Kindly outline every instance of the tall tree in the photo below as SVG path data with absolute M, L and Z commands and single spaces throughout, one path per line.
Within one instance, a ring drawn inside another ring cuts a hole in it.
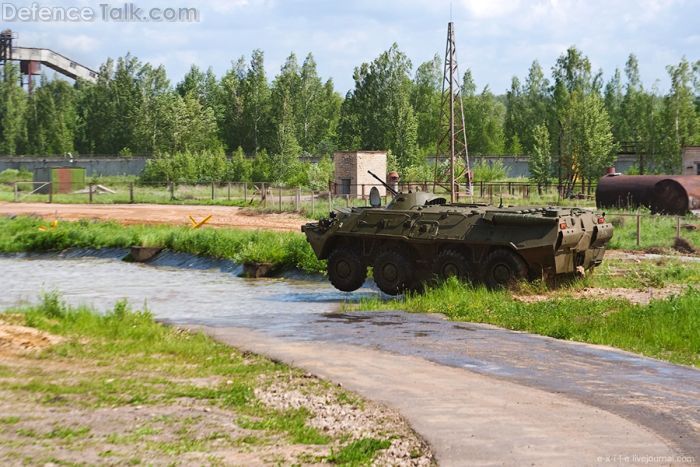
M 553 68 L 554 86 L 553 90 L 554 112 L 556 116 L 557 148 L 559 163 L 559 180 L 565 193 L 571 193 L 575 183 L 580 179 L 582 184 L 599 170 L 598 177 L 602 172 L 601 164 L 606 160 L 611 158 L 614 145 L 609 119 L 602 100 L 599 95 L 600 87 L 600 74 L 592 77 L 590 61 L 583 53 L 574 47 L 570 47 L 565 53 L 560 56 Z
M 434 151 L 438 137 L 440 112 L 442 69 L 442 61 L 437 53 L 432 60 L 423 63 L 416 69 L 411 99 L 417 122 L 417 144 L 424 154 Z
M 662 123 L 665 135 L 661 142 L 660 158 L 656 161 L 658 167 L 673 173 L 680 169 L 680 158 L 681 150 L 684 146 L 694 144 L 700 140 L 700 130 L 695 109 L 695 98 L 693 84 L 693 72 L 689 62 L 684 57 L 677 66 L 668 65 L 667 71 L 671 79 L 671 89 L 664 99 L 664 106 L 662 114 Z
M 616 69 L 613 75 L 606 85 L 604 95 L 604 101 L 606 110 L 609 116 L 612 127 L 613 134 L 617 142 L 628 142 L 627 135 L 625 132 L 625 126 L 623 110 L 623 94 L 620 70 Z
M 298 120 L 297 116 L 300 112 L 301 79 L 299 66 L 295 55 L 293 52 L 287 59 L 273 82 L 271 93 L 271 103 L 272 121 L 275 137 L 274 144 L 271 150 L 271 167 L 275 182 L 286 181 L 296 172 L 300 163 L 301 147 L 297 139 L 297 126 Z
M 297 138 L 304 153 L 318 153 L 333 147 L 335 142 L 341 102 L 341 97 L 333 90 L 333 83 L 330 79 L 324 84 L 317 73 L 317 67 L 313 55 L 309 53 L 302 64 L 300 75 L 300 86 L 297 105 L 297 115 L 298 123 Z
M 138 77 L 141 93 L 141 107 L 138 113 L 137 122 L 135 133 L 137 143 L 135 147 L 139 153 L 152 154 L 172 150 L 172 136 L 175 131 L 176 121 L 176 111 L 179 95 L 172 91 L 164 66 L 154 68 L 147 63 L 139 72 Z
M 615 144 L 608 115 L 605 109 L 603 100 L 595 93 L 584 94 L 581 90 L 574 90 L 571 94 L 562 116 L 564 141 L 563 150 L 560 161 L 561 165 L 566 168 L 567 177 L 564 181 L 565 194 L 571 192 L 577 180 L 581 180 L 583 192 L 585 188 L 584 181 L 588 181 L 588 186 L 590 190 L 591 181 L 600 177 L 606 167 L 610 165 L 614 159 Z
M 528 165 L 530 174 L 530 179 L 537 184 L 539 194 L 542 195 L 542 188 L 549 180 L 552 166 L 551 147 L 549 132 L 545 123 L 540 123 L 534 129 L 532 139 L 534 141 L 533 150 L 529 159 Z
M 522 154 L 523 150 L 521 139 L 526 130 L 527 118 L 526 100 L 519 80 L 515 75 L 511 81 L 511 86 L 506 95 L 505 104 L 506 110 L 505 115 L 504 128 L 506 147 L 508 152 L 515 155 Z
M 237 148 L 243 149 L 244 142 L 243 115 L 243 84 L 246 74 L 246 65 L 244 57 L 240 57 L 237 61 L 232 64 L 232 68 L 225 73 L 220 82 L 220 95 L 219 102 L 221 106 L 221 111 L 218 117 L 218 124 L 220 136 L 226 147 L 230 150 Z
M 521 138 L 523 149 L 526 154 L 531 154 L 535 148 L 535 128 L 542 123 L 547 125 L 552 121 L 551 100 L 549 91 L 550 85 L 549 81 L 545 78 L 544 73 L 538 61 L 534 60 L 530 66 L 523 90 L 524 96 L 525 118 Z
M 111 98 L 114 102 L 113 113 L 109 129 L 111 153 L 124 153 L 129 154 L 133 152 L 136 146 L 136 124 L 141 103 L 142 95 L 137 76 L 142 66 L 141 62 L 134 56 L 128 54 L 118 59 L 113 77 L 109 84 Z
M 389 149 L 395 157 L 401 171 L 419 162 L 417 146 L 417 129 L 416 118 L 410 100 L 412 83 L 409 74 L 411 70 L 411 62 L 404 53 L 399 50 L 398 46 L 395 42 L 390 48 L 369 64 L 365 63 L 354 70 L 355 89 L 346 96 L 346 101 L 341 110 L 340 139 L 342 143 L 353 145 L 346 149 Z
M 499 102 L 486 85 L 480 94 L 476 94 L 476 86 L 471 72 L 468 68 L 463 77 L 462 95 L 465 117 L 465 121 L 469 152 L 478 155 L 499 155 L 505 152 L 504 122 L 506 110 L 505 105 Z
M 6 62 L 1 70 L 2 74 L 0 78 L 0 154 L 15 155 L 19 153 L 24 147 L 27 138 L 25 112 L 27 107 L 26 102 L 26 94 L 19 84 L 19 69 L 12 63 Z
M 268 146 L 270 129 L 270 88 L 268 84 L 264 67 L 264 53 L 257 48 L 252 54 L 249 67 L 241 84 L 242 106 L 242 123 L 241 127 L 242 135 L 242 146 L 246 151 L 255 153 L 262 147 Z

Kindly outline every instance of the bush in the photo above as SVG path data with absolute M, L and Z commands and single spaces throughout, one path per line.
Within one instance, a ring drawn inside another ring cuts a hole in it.
M 225 180 L 230 172 L 230 164 L 222 150 L 195 153 L 191 152 L 164 153 L 156 155 L 153 159 L 148 160 L 141 178 L 143 182 L 164 182 L 191 183 L 217 181 Z
M 14 169 L 6 169 L 0 173 L 0 183 L 6 183 L 18 181 L 32 181 L 32 173 L 27 171 L 21 171 Z
M 506 178 L 506 171 L 502 162 L 498 160 L 488 162 L 483 159 L 472 168 L 474 176 L 474 180 L 488 182 L 498 181 Z

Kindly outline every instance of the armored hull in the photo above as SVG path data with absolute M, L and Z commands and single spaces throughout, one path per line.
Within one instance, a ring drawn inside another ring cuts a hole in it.
M 328 260 L 328 273 L 331 283 L 340 290 L 353 291 L 360 287 L 366 279 L 368 267 L 373 267 L 374 280 L 382 291 L 393 295 L 420 288 L 428 281 L 455 276 L 464 280 L 483 283 L 492 288 L 504 287 L 518 280 L 550 279 L 563 275 L 581 274 L 602 263 L 606 245 L 613 235 L 613 226 L 605 220 L 603 213 L 577 208 L 545 207 L 496 207 L 478 204 L 449 204 L 442 198 L 423 192 L 405 194 L 399 193 L 388 206 L 339 209 L 331 213 L 329 218 L 302 226 L 302 230 L 318 258 Z

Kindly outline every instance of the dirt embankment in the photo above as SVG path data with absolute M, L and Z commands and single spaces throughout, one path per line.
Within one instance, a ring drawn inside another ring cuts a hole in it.
M 70 220 L 90 219 L 99 220 L 112 220 L 124 224 L 150 224 L 191 225 L 189 215 L 199 222 L 209 215 L 213 216 L 206 224 L 217 227 L 230 227 L 254 230 L 292 231 L 299 232 L 301 226 L 310 220 L 294 213 L 257 213 L 239 207 L 217 206 L 130 204 L 124 205 L 115 204 L 101 205 L 57 204 L 35 203 L 0 203 L 0 215 L 34 215 L 49 219 Z

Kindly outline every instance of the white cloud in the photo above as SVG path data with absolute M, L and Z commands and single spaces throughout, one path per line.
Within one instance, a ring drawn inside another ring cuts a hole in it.
M 92 52 L 98 50 L 102 43 L 96 38 L 84 34 L 72 35 L 66 35 L 62 34 L 58 36 L 58 43 L 61 49 L 68 53 L 72 51 L 87 52 Z
M 519 9 L 520 4 L 520 0 L 461 0 L 461 3 L 475 18 L 482 19 L 502 17 L 510 14 Z
M 206 3 L 206 7 L 207 7 L 218 13 L 229 13 L 233 11 L 247 7 L 255 6 L 260 5 L 266 3 L 266 0 L 208 0 Z

